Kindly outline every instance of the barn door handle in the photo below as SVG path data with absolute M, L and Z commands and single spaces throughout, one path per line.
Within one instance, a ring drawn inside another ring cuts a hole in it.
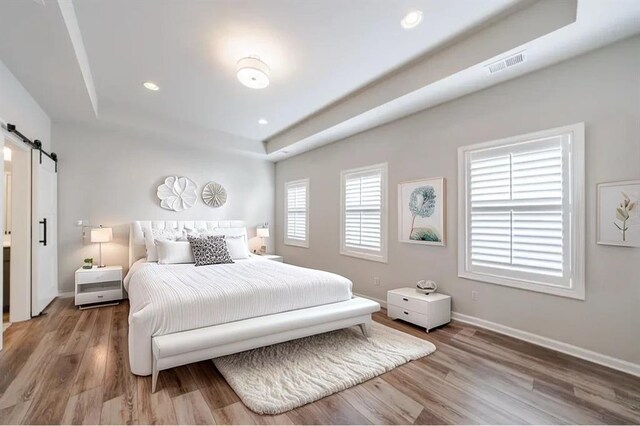
M 39 223 L 43 225 L 44 237 L 44 239 L 39 241 L 41 243 L 45 246 L 47 245 L 47 220 L 45 217 L 43 220 L 39 222 Z

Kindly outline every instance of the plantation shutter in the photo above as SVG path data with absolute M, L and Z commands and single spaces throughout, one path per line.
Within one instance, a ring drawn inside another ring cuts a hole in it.
M 289 182 L 286 186 L 287 190 L 286 209 L 287 220 L 286 235 L 286 240 L 293 243 L 297 242 L 302 243 L 307 241 L 308 226 L 307 219 L 308 208 L 307 204 L 308 198 L 308 180 Z
M 505 270 L 520 273 L 519 277 L 542 281 L 555 285 L 568 286 L 570 234 L 569 229 L 571 213 L 565 176 L 567 169 L 563 147 L 563 135 L 549 138 L 472 152 L 467 165 L 469 211 L 468 250 L 471 269 L 493 274 L 497 270 Z M 540 280 L 535 277 L 546 277 Z
M 346 248 L 376 251 L 380 252 L 382 244 L 382 170 L 350 173 L 345 176 L 344 187 L 344 244 Z

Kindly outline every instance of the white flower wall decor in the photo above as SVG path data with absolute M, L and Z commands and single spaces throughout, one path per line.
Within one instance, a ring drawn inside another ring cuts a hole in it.
M 170 176 L 165 179 L 164 183 L 157 187 L 157 195 L 160 200 L 160 206 L 165 209 L 175 211 L 177 212 L 192 208 L 195 204 L 197 200 L 196 185 L 191 179 L 181 176 Z
M 208 182 L 204 187 L 201 194 L 203 202 L 208 206 L 215 208 L 220 207 L 226 203 L 227 197 L 227 193 L 224 187 L 218 183 L 214 182 Z

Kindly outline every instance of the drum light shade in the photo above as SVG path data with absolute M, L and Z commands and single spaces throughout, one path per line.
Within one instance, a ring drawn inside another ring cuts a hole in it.
M 257 235 L 258 237 L 267 238 L 270 236 L 269 232 L 269 228 L 257 228 Z
M 269 67 L 259 59 L 255 57 L 247 57 L 238 61 L 237 74 L 238 80 L 244 85 L 250 88 L 257 89 L 262 89 L 269 86 Z
M 112 241 L 113 237 L 112 228 L 95 228 L 91 230 L 91 243 L 104 243 Z

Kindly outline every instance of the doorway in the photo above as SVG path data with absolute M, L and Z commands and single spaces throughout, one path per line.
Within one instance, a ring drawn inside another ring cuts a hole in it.
M 31 273 L 31 164 L 32 150 L 21 141 L 15 139 L 10 135 L 0 134 L 0 141 L 2 148 L 3 160 L 1 164 L 3 178 L 2 183 L 1 220 L 3 231 L 3 248 L 1 265 L 3 284 L 2 294 L 3 318 L 3 330 L 12 323 L 31 319 L 31 301 L 30 297 Z
M 4 211 L 4 224 L 3 247 L 3 287 L 2 291 L 3 295 L 2 299 L 3 315 L 3 330 L 7 328 L 10 324 L 9 320 L 10 316 L 9 310 L 10 306 L 10 269 L 11 247 L 11 217 L 12 193 L 11 188 L 12 166 L 12 151 L 10 146 L 5 145 L 3 150 L 4 158 Z

